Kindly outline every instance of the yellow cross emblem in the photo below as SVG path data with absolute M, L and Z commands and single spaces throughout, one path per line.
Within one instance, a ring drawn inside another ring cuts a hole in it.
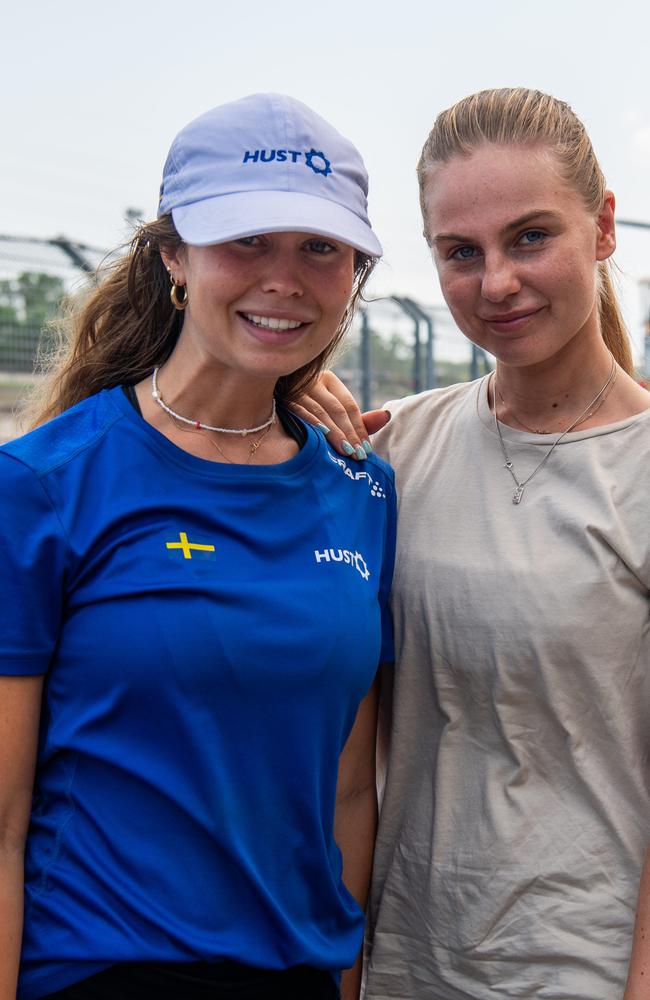
M 215 546 L 210 544 L 189 543 L 186 533 L 181 531 L 179 534 L 180 541 L 176 542 L 166 542 L 166 549 L 181 549 L 185 559 L 192 559 L 191 550 L 195 550 L 209 552 L 215 552 Z

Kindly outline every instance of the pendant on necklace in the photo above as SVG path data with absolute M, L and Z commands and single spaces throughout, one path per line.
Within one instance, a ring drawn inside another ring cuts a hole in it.
M 517 505 L 521 502 L 524 490 L 524 484 L 519 484 L 514 492 L 513 497 L 513 501 L 512 499 L 513 504 Z

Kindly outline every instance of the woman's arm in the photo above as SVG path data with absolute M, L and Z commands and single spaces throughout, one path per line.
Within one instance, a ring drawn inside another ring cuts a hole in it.
M 641 877 L 637 907 L 632 949 L 627 984 L 623 1000 L 650 1000 L 650 847 L 648 847 Z
M 355 722 L 340 759 L 334 829 L 336 839 L 343 856 L 343 878 L 346 886 L 364 911 L 366 906 L 377 823 L 377 799 L 375 777 L 375 755 L 377 720 L 378 685 L 377 679 L 360 705 Z M 358 1000 L 361 981 L 362 958 L 361 952 L 353 968 L 343 973 L 341 985 L 342 1000 Z
M 37 747 L 43 677 L 39 676 L 23 677 L 0 677 L 0 966 L 0 1000 L 15 1000 L 23 921 L 23 857 L 31 804 Z
M 332 371 L 325 371 L 314 385 L 310 388 L 309 393 L 302 396 L 290 407 L 303 419 L 314 424 L 320 424 L 329 429 L 327 440 L 340 453 L 352 458 L 359 457 L 353 451 L 360 446 L 364 447 L 370 435 L 381 429 L 390 420 L 390 414 L 384 410 L 375 410 L 362 414 L 356 401 L 342 381 Z

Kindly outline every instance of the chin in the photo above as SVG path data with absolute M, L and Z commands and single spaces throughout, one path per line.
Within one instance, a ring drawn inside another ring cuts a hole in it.
M 534 366 L 549 360 L 561 350 L 561 346 L 556 347 L 541 343 L 538 338 L 536 343 L 529 338 L 520 337 L 509 340 L 500 340 L 495 343 L 477 345 L 495 357 L 500 363 L 519 367 Z

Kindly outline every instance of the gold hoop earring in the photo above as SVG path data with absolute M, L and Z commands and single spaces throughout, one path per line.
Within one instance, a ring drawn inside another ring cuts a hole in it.
M 174 280 L 171 268 L 167 268 L 171 282 L 170 299 L 175 309 L 182 312 L 186 307 L 188 303 L 188 296 L 186 286 L 181 284 L 177 284 Z M 178 293 L 178 289 L 183 289 L 183 297 L 179 300 Z

